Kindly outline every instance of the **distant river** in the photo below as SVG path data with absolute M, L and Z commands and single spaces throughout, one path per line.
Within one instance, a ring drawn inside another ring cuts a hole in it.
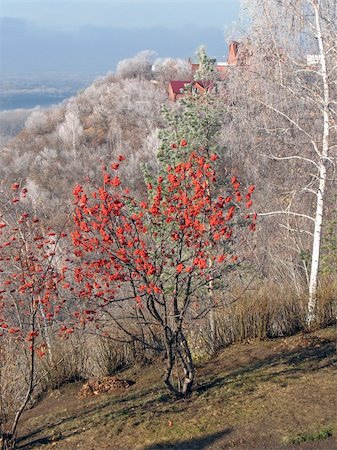
M 76 94 L 77 90 L 72 93 L 71 92 L 61 93 L 57 93 L 49 94 L 43 93 L 39 94 L 26 92 L 22 93 L 8 94 L 0 93 L 0 111 L 18 109 L 31 109 L 38 106 L 44 107 L 48 107 L 61 102 L 66 99 Z

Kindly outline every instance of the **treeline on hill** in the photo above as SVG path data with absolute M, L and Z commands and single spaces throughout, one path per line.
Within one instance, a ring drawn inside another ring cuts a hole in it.
M 251 24 L 249 32 L 237 44 L 237 61 L 220 76 L 213 61 L 200 49 L 198 71 L 193 75 L 190 64 L 177 60 L 157 60 L 155 75 L 152 70 L 153 54 L 147 51 L 120 63 L 115 74 L 102 78 L 61 106 L 45 111 L 32 112 L 24 129 L 1 149 L 1 278 L 0 328 L 1 334 L 0 374 L 1 420 L 7 449 L 13 442 L 21 414 L 41 390 L 72 380 L 111 373 L 130 364 L 145 362 L 162 353 L 166 362 L 165 383 L 176 396 L 190 395 L 194 381 L 194 360 L 234 341 L 283 336 L 311 326 L 324 326 L 334 321 L 336 305 L 336 200 L 335 196 L 336 114 L 336 35 L 334 1 L 248 1 Z M 190 84 L 179 102 L 168 102 L 166 87 L 170 79 L 192 79 L 207 80 L 206 93 L 196 93 Z
M 25 123 L 28 118 L 31 114 L 33 110 L 19 109 L 14 110 L 2 111 L 0 113 L 0 146 L 2 147 L 14 137 L 25 127 Z

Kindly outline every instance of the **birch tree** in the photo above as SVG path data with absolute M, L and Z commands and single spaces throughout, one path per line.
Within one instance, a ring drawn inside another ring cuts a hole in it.
M 275 216 L 283 216 L 288 220 L 284 226 L 292 229 L 291 218 L 295 219 L 310 237 L 311 241 L 308 282 L 307 324 L 311 325 L 315 319 L 321 250 L 321 245 L 326 203 L 335 185 L 334 173 L 336 145 L 336 83 L 337 63 L 336 0 L 256 0 L 248 3 L 253 25 L 248 43 L 252 56 L 245 70 L 251 83 L 248 92 L 249 101 L 264 115 L 259 126 L 264 129 L 264 138 L 268 140 L 271 136 L 275 145 L 265 155 L 272 161 L 286 164 L 291 173 L 296 173 L 301 181 L 291 180 L 292 186 L 287 186 L 287 205 L 275 210 L 261 212 L 260 217 Z M 303 225 L 306 221 L 310 226 Z
M 331 149 L 332 145 L 331 138 L 331 132 L 333 127 L 336 131 L 335 117 L 336 119 L 336 111 L 329 106 L 333 104 L 331 81 L 336 84 L 337 55 L 336 12 L 336 2 L 334 10 L 332 8 L 332 3 L 316 0 L 309 2 L 309 4 L 312 8 L 314 21 L 309 24 L 317 40 L 318 50 L 318 55 L 317 74 L 321 79 L 321 88 L 324 94 L 319 96 L 320 107 L 322 114 L 322 139 L 321 148 L 318 149 L 318 189 L 315 194 L 317 198 L 313 242 L 311 270 L 309 288 L 308 317 L 308 322 L 311 323 L 314 318 L 316 303 L 321 241 L 324 206 L 324 202 L 327 179 L 327 165 L 331 160 Z M 329 67 L 330 58 L 329 52 L 334 56 L 331 61 L 334 66 Z M 336 39 L 326 39 L 332 37 L 329 32 L 331 30 Z M 333 15 L 331 18 L 330 9 Z

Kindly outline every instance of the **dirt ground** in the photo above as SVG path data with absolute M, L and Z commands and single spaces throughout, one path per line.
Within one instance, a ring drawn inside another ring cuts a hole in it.
M 23 449 L 100 450 L 211 449 L 233 449 L 237 450 L 262 449 L 274 450 L 281 449 L 316 450 L 337 449 L 337 413 L 336 328 L 332 327 L 309 334 L 300 334 L 289 338 L 265 341 L 254 341 L 228 347 L 212 359 L 198 365 L 195 390 L 192 397 L 186 400 L 174 401 L 168 395 L 160 380 L 160 360 L 152 366 L 130 369 L 117 377 L 136 382 L 126 388 L 107 393 L 85 397 L 79 395 L 83 384 L 70 384 L 50 393 L 26 414 L 21 425 L 18 448 Z

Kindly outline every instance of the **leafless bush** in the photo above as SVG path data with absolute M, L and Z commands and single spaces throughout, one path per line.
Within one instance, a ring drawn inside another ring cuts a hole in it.
M 120 370 L 135 364 L 147 362 L 151 359 L 152 355 L 143 348 L 139 347 L 135 341 L 123 342 L 88 333 L 83 331 L 78 331 L 65 340 L 54 339 L 51 343 L 51 352 L 52 358 L 43 358 L 39 360 L 38 369 L 39 374 L 43 377 L 39 392 L 59 387 L 67 383 L 91 378 L 92 377 L 102 377 L 114 374 Z

